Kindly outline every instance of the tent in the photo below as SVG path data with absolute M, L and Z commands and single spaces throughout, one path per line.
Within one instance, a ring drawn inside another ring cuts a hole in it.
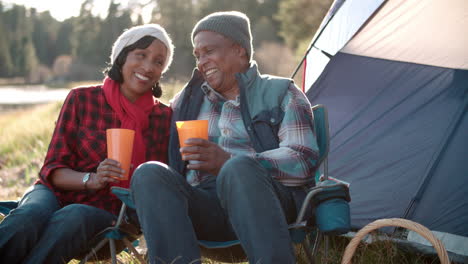
M 467 113 L 468 97 L 468 0 L 337 0 L 333 4 L 314 37 L 303 61 L 304 76 L 303 87 L 312 104 L 324 104 L 329 111 L 331 146 L 329 156 L 329 175 L 350 183 L 352 227 L 360 228 L 376 219 L 399 217 L 415 221 L 429 228 L 442 240 L 449 253 L 468 263 L 468 117 Z M 406 240 L 417 243 L 417 236 L 410 231 Z

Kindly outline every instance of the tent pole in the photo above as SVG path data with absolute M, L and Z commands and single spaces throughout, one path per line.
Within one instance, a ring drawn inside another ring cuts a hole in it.
M 465 98 L 465 102 L 461 106 L 450 125 L 448 126 L 446 136 L 443 138 L 441 146 L 435 153 L 426 171 L 425 175 L 424 180 L 418 189 L 418 191 L 414 197 L 411 200 L 403 216 L 404 219 L 409 219 L 412 215 L 414 211 L 416 205 L 420 200 L 424 193 L 429 182 L 432 177 L 435 170 L 440 160 L 442 154 L 445 150 L 456 129 L 460 125 L 462 118 L 466 112 L 468 103 L 468 99 Z

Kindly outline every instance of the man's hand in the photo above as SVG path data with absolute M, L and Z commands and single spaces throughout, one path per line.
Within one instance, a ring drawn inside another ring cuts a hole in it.
M 202 171 L 207 172 L 213 175 L 217 175 L 224 164 L 230 157 L 230 154 L 214 143 L 203 139 L 197 138 L 190 138 L 185 141 L 185 143 L 190 146 L 182 147 L 180 151 L 182 155 L 182 159 L 187 161 L 191 160 L 196 161 L 200 161 L 194 164 L 190 163 L 187 167 L 189 169 L 198 170 Z

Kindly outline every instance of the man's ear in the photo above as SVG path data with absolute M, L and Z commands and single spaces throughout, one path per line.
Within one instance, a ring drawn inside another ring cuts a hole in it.
M 237 55 L 239 55 L 239 57 L 247 57 L 247 53 L 246 49 L 241 46 L 242 45 L 236 44 L 235 45 L 235 50 Z

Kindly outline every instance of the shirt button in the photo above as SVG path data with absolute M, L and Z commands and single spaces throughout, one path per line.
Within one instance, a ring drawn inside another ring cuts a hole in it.
M 276 120 L 273 118 L 271 118 L 270 121 L 272 123 L 274 123 Z

